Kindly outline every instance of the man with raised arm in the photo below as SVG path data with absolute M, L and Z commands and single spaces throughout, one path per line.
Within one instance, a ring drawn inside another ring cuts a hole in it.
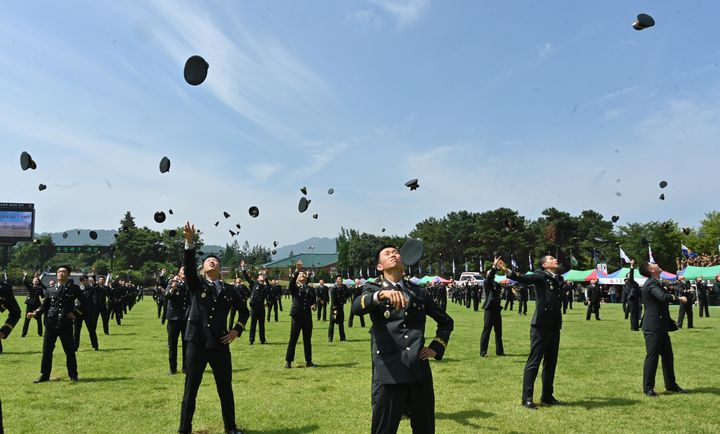
M 186 355 L 186 374 L 180 420 L 179 433 L 192 433 L 192 421 L 195 409 L 196 397 L 206 367 L 208 363 L 212 369 L 220 400 L 225 432 L 232 434 L 240 433 L 235 424 L 235 406 L 232 385 L 232 364 L 229 346 L 242 332 L 249 315 L 247 307 L 242 306 L 240 299 L 235 291 L 221 280 L 220 259 L 213 255 L 209 255 L 202 261 L 202 276 L 198 275 L 194 245 L 195 227 L 188 222 L 182 229 L 185 241 L 184 264 L 186 287 L 191 301 L 185 336 L 187 342 Z M 238 321 L 232 329 L 228 331 L 227 316 L 233 305 L 239 313 Z
M 372 364 L 372 433 L 396 433 L 403 414 L 408 413 L 413 433 L 435 433 L 434 387 L 429 359 L 442 360 L 454 325 L 452 318 L 430 297 L 425 289 L 404 279 L 404 268 L 399 250 L 394 245 L 383 245 L 377 253 L 377 269 L 382 275 L 376 282 L 364 284 L 362 294 L 353 301 L 352 310 L 357 315 L 369 314 L 373 325 L 370 329 Z M 438 324 L 434 337 L 428 345 L 425 340 L 425 326 L 428 315 Z

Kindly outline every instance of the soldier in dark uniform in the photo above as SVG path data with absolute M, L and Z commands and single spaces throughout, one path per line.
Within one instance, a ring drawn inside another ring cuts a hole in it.
M 622 288 L 621 300 L 623 312 L 626 320 L 628 320 L 630 312 L 629 303 L 629 296 L 633 289 L 628 283 L 627 275 Z
M 356 278 L 354 287 L 352 289 L 352 299 L 351 306 L 357 298 L 361 295 L 363 290 L 361 282 L 358 278 L 357 280 Z M 351 310 L 348 321 L 348 327 L 351 328 L 353 327 L 353 320 L 356 315 L 354 311 L 355 310 Z M 361 327 L 365 328 L 365 320 L 364 315 L 360 315 L 359 318 Z
M 627 294 L 627 308 L 629 313 L 630 323 L 630 327 L 632 331 L 639 331 L 640 315 L 641 291 L 638 283 L 634 279 L 634 260 L 630 260 L 630 270 L 625 281 L 623 288 L 623 294 Z
M 57 269 L 57 286 L 47 288 L 45 297 L 40 307 L 26 315 L 31 318 L 45 314 L 45 332 L 43 342 L 43 352 L 41 366 L 41 375 L 33 382 L 38 383 L 49 381 L 52 368 L 53 353 L 57 339 L 59 338 L 66 356 L 66 363 L 69 377 L 71 381 L 78 381 L 78 376 L 76 356 L 74 348 L 73 329 L 73 320 L 82 313 L 81 308 L 87 302 L 78 286 L 68 281 L 70 270 L 70 266 L 62 266 Z M 80 303 L 76 305 L 78 298 Z
M 557 405 L 561 404 L 554 396 L 554 376 L 557 362 L 562 320 L 561 310 L 564 279 L 558 273 L 558 260 L 550 255 L 546 255 L 539 260 L 540 269 L 531 274 L 523 275 L 507 269 L 502 261 L 499 265 L 505 273 L 507 278 L 529 285 L 534 285 L 536 297 L 536 309 L 531 321 L 530 334 L 530 353 L 525 367 L 523 379 L 522 402 L 523 406 L 530 409 L 536 409 L 537 405 L 533 401 L 534 384 L 541 362 L 543 362 L 541 402 L 548 405 Z
M 280 312 L 284 311 L 283 310 L 282 301 L 283 293 L 283 289 L 282 287 L 277 280 L 278 279 L 273 279 L 272 284 L 272 289 L 277 299 Z
M 684 277 L 679 275 L 674 287 L 676 298 L 685 297 L 688 301 L 685 303 L 681 303 L 679 309 L 679 314 L 677 324 L 679 328 L 682 328 L 685 316 L 687 315 L 687 328 L 693 328 L 693 312 L 694 294 L 689 284 Z
M 241 279 L 236 277 L 234 283 L 233 288 L 237 294 L 240 298 L 243 305 L 247 307 L 247 301 L 250 296 L 250 290 L 242 283 Z M 233 306 L 230 313 L 230 318 L 228 328 L 233 328 L 231 327 L 235 324 L 234 320 L 237 312 Z
M 109 291 L 111 307 L 111 312 L 110 317 L 111 319 L 114 315 L 117 325 L 121 325 L 121 321 L 123 316 L 123 299 L 124 289 L 121 281 L 113 280 L 110 284 L 110 291 Z
M 240 264 L 241 272 L 250 286 L 250 322 L 249 341 L 250 345 L 254 344 L 256 332 L 256 326 L 259 327 L 259 333 L 261 344 L 266 344 L 265 333 L 265 313 L 264 306 L 268 291 L 265 274 L 259 273 L 257 280 L 253 280 L 245 269 L 245 263 L 243 259 Z
M 186 373 L 186 352 L 185 329 L 190 306 L 190 297 L 184 280 L 178 276 L 170 280 L 164 295 L 168 307 L 166 313 L 169 356 L 169 374 L 173 375 L 177 373 L 177 349 L 179 336 L 182 335 L 181 345 L 182 349 L 182 372 Z M 179 275 L 184 276 L 184 267 L 181 267 Z
M 80 335 L 83 323 L 86 325 L 92 346 L 95 351 L 99 350 L 98 340 L 96 332 L 96 316 L 95 307 L 92 301 L 94 298 L 96 287 L 90 284 L 88 275 L 83 274 L 80 279 L 80 290 L 86 303 L 83 307 L 82 314 L 76 317 L 74 323 L 74 345 L 75 351 L 79 350 Z
M 265 288 L 266 294 L 267 322 L 270 322 L 271 318 L 271 314 L 274 307 L 275 317 L 275 322 L 278 322 L 278 305 L 274 290 L 273 289 L 272 285 L 269 281 Z
M 110 287 L 106 285 L 106 281 L 105 277 L 101 276 L 97 279 L 97 285 L 93 300 L 92 300 L 95 307 L 95 322 L 97 325 L 98 319 L 102 319 L 103 331 L 105 335 L 109 335 L 109 326 L 110 312 L 108 306 L 110 298 Z
M 708 287 L 703 281 L 701 277 L 696 277 L 696 288 L 698 296 L 699 310 L 699 317 L 709 317 L 709 307 L 708 309 L 709 302 L 708 291 Z
M 180 420 L 179 433 L 192 433 L 192 421 L 195 409 L 196 397 L 206 367 L 209 363 L 212 370 L 220 400 L 225 432 L 231 434 L 239 434 L 235 421 L 235 406 L 232 385 L 232 362 L 229 346 L 242 332 L 249 315 L 247 308 L 242 306 L 240 299 L 232 288 L 221 281 L 220 262 L 217 257 L 210 255 L 203 260 L 202 267 L 203 275 L 199 276 L 196 267 L 195 251 L 193 243 L 196 232 L 193 225 L 187 222 L 182 232 L 185 240 L 184 263 L 186 286 L 191 302 L 185 334 L 187 344 L 186 357 L 186 374 Z M 228 332 L 227 324 L 228 314 L 233 305 L 239 314 L 239 322 Z
M 647 354 L 645 359 L 643 373 L 643 392 L 650 397 L 658 396 L 654 389 L 658 360 L 661 356 L 665 387 L 668 392 L 684 393 L 684 390 L 679 387 L 676 381 L 674 371 L 674 359 L 669 332 L 677 329 L 669 314 L 668 303 L 672 301 L 678 301 L 683 304 L 689 301 L 683 296 L 679 297 L 666 293 L 660 285 L 659 278 L 662 270 L 657 264 L 646 262 L 640 266 L 640 274 L 648 278 L 641 290 L 642 301 L 645 311 L 642 323 Z
M 470 292 L 471 290 L 472 296 L 473 306 L 473 310 L 477 312 L 479 309 L 480 302 L 482 297 L 481 296 L 481 289 L 479 285 L 477 283 L 473 282 L 474 283 L 468 283 L 469 287 Z
M 338 276 L 334 287 L 330 288 L 329 292 L 330 314 L 330 321 L 328 329 L 328 341 L 333 342 L 335 324 L 337 324 L 341 343 L 346 340 L 344 325 L 344 305 L 347 300 L 347 296 L 349 292 L 347 288 L 343 283 L 342 277 Z
M 317 320 L 320 321 L 321 317 L 323 321 L 327 321 L 327 305 L 329 301 L 329 292 L 328 288 L 325 284 L 324 280 L 321 279 L 318 286 L 315 289 L 317 297 L 316 303 L 317 305 Z
M 24 271 L 23 276 L 23 282 L 27 289 L 28 295 L 25 300 L 26 308 L 26 314 L 38 308 L 41 304 L 41 300 L 44 296 L 45 286 L 41 281 L 38 276 L 33 276 L 32 283 L 27 279 L 28 273 Z M 25 337 L 27 334 L 30 322 L 30 318 L 26 317 L 24 321 L 21 336 Z M 43 335 L 42 317 L 36 317 L 38 332 L 38 337 Z
M 21 315 L 21 310 L 13 293 L 12 285 L 6 282 L 0 282 L 0 312 L 8 311 L 8 317 L 5 323 L 0 329 L 0 354 L 3 350 L 2 341 L 8 337 L 12 330 L 19 320 Z
M 464 286 L 464 290 L 465 292 L 464 296 L 465 300 L 465 307 L 469 309 L 471 307 L 472 297 L 472 288 L 467 281 Z M 457 287 L 457 284 L 453 286 Z
M 414 433 L 435 433 L 434 390 L 429 358 L 441 360 L 446 349 L 454 324 L 452 319 L 432 299 L 423 288 L 403 278 L 404 267 L 399 250 L 393 246 L 385 245 L 377 252 L 377 270 L 383 274 L 376 282 L 365 285 L 361 296 L 355 299 L 351 309 L 357 314 L 369 314 L 372 322 L 371 332 L 372 378 L 372 433 L 396 433 L 403 413 L 409 413 L 411 427 Z M 435 338 L 426 346 L 425 329 L 427 315 L 437 322 Z
M 488 272 L 484 281 L 485 301 L 483 306 L 484 312 L 484 325 L 480 342 L 480 357 L 485 357 L 487 354 L 491 330 L 494 329 L 495 335 L 496 355 L 501 356 L 505 356 L 502 338 L 502 331 L 501 300 L 502 288 L 495 280 L 496 271 L 499 270 L 500 258 L 495 258 L 492 268 Z
M 597 283 L 597 279 L 592 279 L 586 290 L 587 292 L 587 296 L 588 306 L 586 316 L 586 320 L 590 320 L 593 312 L 594 312 L 596 320 L 600 320 L 599 314 L 601 298 L 602 298 L 602 291 Z
M 513 311 L 514 302 L 515 298 L 514 294 L 510 285 L 507 285 L 504 289 L 504 298 L 505 302 L 503 311 L 504 310 L 508 310 L 508 304 L 510 308 L 510 311 Z
M 443 312 L 447 310 L 447 288 L 444 284 L 440 284 L 437 288 L 437 303 L 440 308 Z
M 572 306 L 574 295 L 575 286 L 573 282 L 568 281 L 564 283 L 563 289 L 562 306 L 563 314 L 566 314 L 568 307 L 572 310 Z
M 157 278 L 156 286 L 153 294 L 153 298 L 157 306 L 157 313 L 158 319 L 161 319 L 161 322 L 164 323 L 166 317 L 167 305 L 164 295 L 169 283 L 168 279 L 166 276 L 167 270 L 163 268 L 160 274 Z
M 317 366 L 312 362 L 312 347 L 311 342 L 313 322 L 311 310 L 317 310 L 315 289 L 306 285 L 306 275 L 302 270 L 303 261 L 298 261 L 296 265 L 296 271 L 290 277 L 289 289 L 293 300 L 290 314 L 291 318 L 291 325 L 290 338 L 286 354 L 286 361 L 285 368 L 290 368 L 294 358 L 296 345 L 301 332 L 303 336 L 304 354 L 307 367 L 313 367 Z
M 527 315 L 527 305 L 529 298 L 529 290 L 527 285 L 521 284 L 517 284 L 518 292 L 518 297 L 519 301 L 518 306 L 518 315 Z

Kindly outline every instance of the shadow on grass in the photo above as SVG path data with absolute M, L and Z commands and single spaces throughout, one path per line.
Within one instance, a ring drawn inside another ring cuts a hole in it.
M 356 366 L 359 363 L 355 362 L 349 362 L 345 363 L 325 364 L 321 364 L 317 365 L 319 369 L 320 368 L 347 368 Z
M 130 351 L 134 349 L 130 348 L 101 348 L 100 347 L 99 352 L 111 352 L 126 351 Z
M 7 355 L 14 354 L 40 354 L 43 352 L 41 351 L 5 351 L 1 354 L 9 354 Z
M 98 383 L 105 382 L 122 381 L 131 380 L 134 378 L 128 377 L 86 377 L 80 379 L 80 383 Z
M 249 433 L 254 433 L 273 434 L 278 433 L 295 434 L 310 433 L 319 430 L 319 425 L 315 424 L 305 425 L 305 426 L 290 428 L 291 427 L 283 428 L 279 428 L 272 430 L 265 430 L 259 431 L 249 430 L 245 430 L 242 432 Z
M 720 388 L 716 387 L 699 387 L 701 388 L 687 389 L 686 390 L 688 394 L 699 394 L 703 393 L 710 394 L 720 395 Z
M 620 398 L 591 397 L 587 399 L 578 401 L 569 401 L 564 403 L 563 406 L 576 407 L 582 407 L 587 410 L 611 407 L 623 407 L 640 403 L 639 400 Z
M 473 410 L 465 410 L 445 413 L 441 412 L 436 413 L 436 418 L 439 419 L 450 420 L 467 427 L 478 429 L 482 428 L 487 431 L 488 427 L 483 427 L 471 421 L 470 419 L 479 419 L 477 418 L 485 419 L 494 416 L 494 413 L 486 412 L 475 409 Z

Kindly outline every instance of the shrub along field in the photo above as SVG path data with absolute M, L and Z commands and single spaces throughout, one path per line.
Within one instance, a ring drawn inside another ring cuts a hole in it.
M 720 432 L 720 376 L 718 372 L 720 349 L 720 308 L 711 308 L 711 318 L 695 318 L 695 328 L 672 333 L 678 383 L 690 393 L 683 395 L 665 394 L 660 368 L 656 388 L 661 397 L 652 400 L 642 395 L 642 368 L 645 351 L 642 332 L 631 332 L 619 305 L 602 305 L 600 321 L 585 321 L 585 307 L 578 303 L 564 318 L 554 395 L 566 405 L 530 411 L 520 407 L 522 372 L 529 349 L 529 323 L 534 307 L 531 301 L 528 316 L 519 317 L 516 312 L 504 311 L 503 322 L 506 357 L 495 357 L 492 337 L 488 358 L 479 358 L 479 340 L 484 314 L 451 303 L 448 309 L 456 324 L 443 362 L 432 361 L 436 399 L 437 433 L 516 432 L 635 432 Z M 68 382 L 64 353 L 58 341 L 50 383 L 32 384 L 39 373 L 42 341 L 32 324 L 28 337 L 20 338 L 21 322 L 4 343 L 5 352 L 0 355 L 2 400 L 6 433 L 172 433 L 177 431 L 184 375 L 168 375 L 166 330 L 156 317 L 156 307 L 148 296 L 128 314 L 122 326 L 111 325 L 110 336 L 99 334 L 100 352 L 93 351 L 84 329 L 78 357 L 80 382 Z M 298 345 L 294 368 L 284 370 L 284 357 L 290 329 L 289 300 L 284 298 L 280 321 L 267 324 L 268 345 L 249 346 L 246 333 L 232 344 L 233 379 L 238 427 L 249 433 L 367 433 L 370 427 L 370 342 L 367 328 L 346 329 L 349 342 L 327 342 L 327 322 L 315 322 L 313 337 L 313 361 L 320 366 L 315 369 L 304 368 L 302 341 Z M 209 367 L 199 392 L 194 428 L 198 433 L 220 433 L 224 430 L 212 374 Z M 426 337 L 434 337 L 434 322 L 429 319 Z M 403 421 L 399 432 L 411 433 L 408 421 Z M 539 400 L 540 380 L 538 376 L 535 400 Z

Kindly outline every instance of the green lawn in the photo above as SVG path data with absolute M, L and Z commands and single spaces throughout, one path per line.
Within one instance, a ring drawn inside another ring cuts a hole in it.
M 521 318 L 509 311 L 503 316 L 507 358 L 495 357 L 492 338 L 489 358 L 479 359 L 479 337 L 482 327 L 482 314 L 451 304 L 448 310 L 457 323 L 444 361 L 434 363 L 437 433 L 516 432 L 654 432 L 720 432 L 720 362 L 720 309 L 711 308 L 712 319 L 696 318 L 696 329 L 672 333 L 678 383 L 691 393 L 684 395 L 664 394 L 661 370 L 657 370 L 659 399 L 646 398 L 642 393 L 642 367 L 645 349 L 641 332 L 630 332 L 619 305 L 602 305 L 602 322 L 585 322 L 581 303 L 564 318 L 559 361 L 555 385 L 556 397 L 568 405 L 531 411 L 520 406 L 522 372 L 529 347 L 529 321 L 534 307 L 531 301 L 529 315 Z M 3 374 L 0 378 L 6 432 L 11 433 L 171 433 L 177 430 L 184 375 L 167 376 L 166 330 L 155 317 L 155 306 L 148 296 L 128 316 L 121 327 L 111 325 L 111 336 L 99 335 L 101 352 L 93 352 L 85 331 L 78 356 L 80 383 L 72 384 L 67 379 L 64 354 L 58 342 L 51 382 L 36 385 L 31 382 L 39 375 L 42 340 L 34 334 L 20 339 L 20 323 L 5 344 L 5 353 L 0 356 Z M 316 323 L 313 350 L 318 369 L 284 369 L 284 355 L 289 334 L 288 300 L 284 300 L 285 309 L 279 323 L 271 322 L 268 327 L 269 346 L 249 346 L 245 334 L 232 345 L 237 422 L 246 432 L 283 433 L 368 433 L 370 422 L 370 362 L 368 329 L 347 329 L 350 342 L 327 344 L 326 323 Z M 200 433 L 222 433 L 220 407 L 210 371 L 200 389 L 194 427 Z M 302 344 L 297 347 L 298 365 L 303 365 Z M 408 421 L 401 422 L 401 432 L 410 432 Z M 536 401 L 540 388 L 540 378 L 536 384 Z M 429 338 L 435 331 L 430 320 Z

